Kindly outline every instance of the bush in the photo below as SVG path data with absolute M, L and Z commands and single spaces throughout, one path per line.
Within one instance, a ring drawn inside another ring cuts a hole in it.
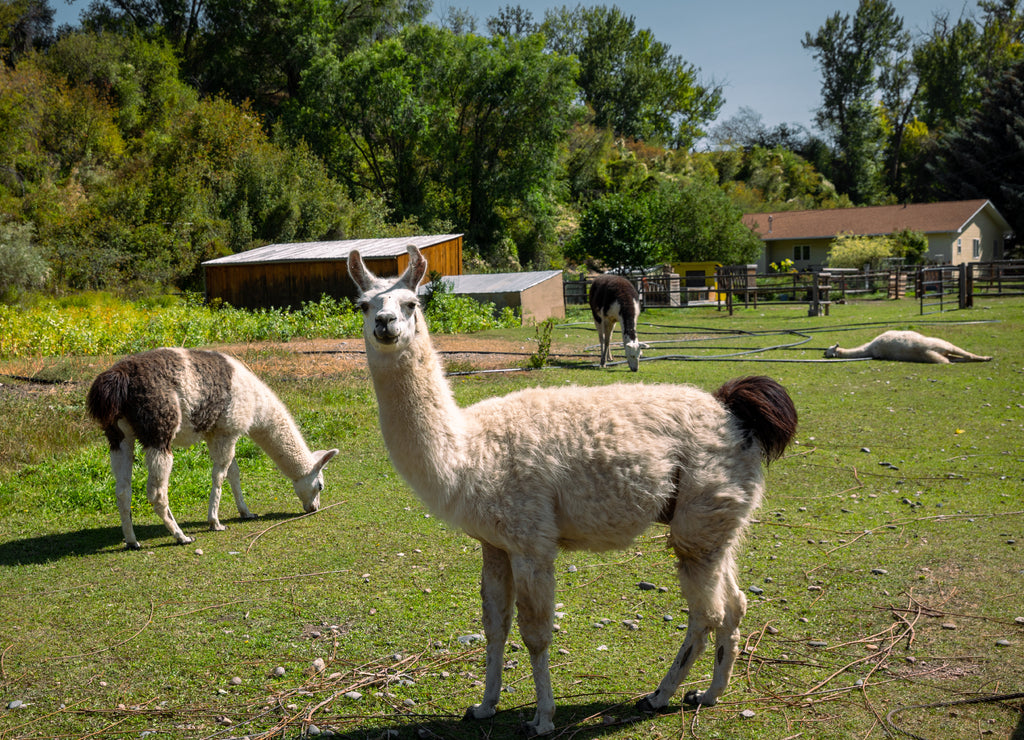
M 893 256 L 893 240 L 888 237 L 867 237 L 845 234 L 838 237 L 833 241 L 828 254 L 827 263 L 829 267 L 862 269 L 866 264 L 873 270 L 880 269 L 884 261 Z
M 39 252 L 33 243 L 33 228 L 31 224 L 1 223 L 0 228 L 0 300 L 7 302 L 15 301 L 21 292 L 40 288 L 45 284 L 50 272 L 45 259 Z

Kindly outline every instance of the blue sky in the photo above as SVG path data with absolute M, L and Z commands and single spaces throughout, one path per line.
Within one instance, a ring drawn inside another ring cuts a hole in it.
M 632 2 L 582 3 L 616 5 L 635 17 L 638 27 L 651 29 L 656 39 L 670 46 L 672 52 L 700 69 L 702 79 L 723 84 L 725 104 L 717 121 L 728 119 L 744 106 L 759 112 L 767 126 L 796 122 L 812 129 L 813 114 L 820 103 L 820 75 L 811 54 L 800 45 L 806 32 L 814 33 L 835 12 L 854 14 L 858 0 L 849 0 L 818 3 L 805 0 L 639 0 Z M 486 32 L 485 20 L 507 5 L 518 5 L 532 12 L 536 21 L 541 21 L 547 8 L 578 5 L 576 1 L 526 0 L 435 0 L 431 20 L 438 21 L 449 7 L 467 10 L 478 20 L 478 31 Z M 916 36 L 930 30 L 934 13 L 945 11 L 954 19 L 977 10 L 973 0 L 890 0 L 907 28 Z M 78 14 L 87 4 L 87 0 L 51 0 L 59 23 L 77 24 Z

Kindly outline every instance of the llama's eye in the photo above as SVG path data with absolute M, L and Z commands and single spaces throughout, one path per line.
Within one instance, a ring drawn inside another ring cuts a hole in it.
M 361 312 L 366 313 L 369 311 L 370 305 L 368 301 L 363 301 L 359 303 L 359 308 Z
M 416 308 L 419 302 L 410 300 L 411 301 L 406 301 L 404 305 L 405 309 L 409 312 L 413 312 Z

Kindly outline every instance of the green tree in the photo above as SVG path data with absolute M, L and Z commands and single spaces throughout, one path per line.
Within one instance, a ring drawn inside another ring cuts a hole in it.
M 568 127 L 572 103 L 574 66 L 572 60 L 544 52 L 541 36 L 523 38 L 464 36 L 429 26 L 417 26 L 392 39 L 360 50 L 343 59 L 323 57 L 307 76 L 303 92 L 304 106 L 294 110 L 292 130 L 305 133 L 320 151 L 331 151 L 331 169 L 357 187 L 386 198 L 397 219 L 412 217 L 425 224 L 447 219 L 467 235 L 467 244 L 489 262 L 517 261 L 521 255 L 510 249 L 508 223 L 526 211 L 542 217 L 538 208 L 550 195 L 557 169 L 557 152 Z
M 580 264 L 590 258 L 600 261 L 605 267 L 638 270 L 652 266 L 664 260 L 664 255 L 655 233 L 651 211 L 651 199 L 634 193 L 611 193 L 591 202 L 581 215 L 578 229 L 566 247 L 566 256 Z
M 53 41 L 53 29 L 54 11 L 48 0 L 0 0 L 0 61 L 11 67 L 32 51 L 47 47 Z
M 1020 61 L 1007 70 L 988 94 L 979 108 L 955 131 L 939 138 L 933 157 L 926 167 L 931 178 L 933 196 L 944 198 L 989 198 L 1011 224 L 1017 234 L 1024 234 L 1024 112 L 1020 106 L 1024 96 L 1024 61 Z
M 637 29 L 634 17 L 626 15 L 615 6 L 600 6 L 548 10 L 541 28 L 552 51 L 576 56 L 580 65 L 578 84 L 583 101 L 592 109 L 596 127 L 609 127 L 619 136 L 658 140 L 669 146 L 689 149 L 704 133 L 704 126 L 716 117 L 723 101 L 721 85 L 701 83 L 698 79 L 699 70 L 671 53 L 668 46 L 658 41 L 649 29 Z
M 910 38 L 889 0 L 860 0 L 854 16 L 837 12 L 828 18 L 813 37 L 808 31 L 802 43 L 814 56 L 822 73 L 822 105 L 815 116 L 819 126 L 830 135 L 835 149 L 834 178 L 837 188 L 859 203 L 879 202 L 884 196 L 884 170 L 879 163 L 884 159 L 885 129 L 874 101 L 880 90 L 879 75 L 894 75 L 895 64 L 908 52 Z

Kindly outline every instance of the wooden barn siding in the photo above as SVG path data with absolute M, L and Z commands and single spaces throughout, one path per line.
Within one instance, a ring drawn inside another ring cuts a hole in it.
M 333 260 L 238 264 L 234 265 L 207 265 L 205 271 L 207 300 L 219 299 L 238 308 L 264 308 L 277 307 L 298 309 L 305 301 L 316 301 L 325 294 L 338 299 L 356 297 L 356 289 L 348 274 L 346 260 Z M 460 275 L 462 271 L 461 238 L 432 245 L 422 250 L 428 261 L 430 271 L 437 271 L 444 275 Z M 407 268 L 409 260 L 407 253 L 394 257 L 365 258 L 373 273 L 383 276 L 396 276 Z

